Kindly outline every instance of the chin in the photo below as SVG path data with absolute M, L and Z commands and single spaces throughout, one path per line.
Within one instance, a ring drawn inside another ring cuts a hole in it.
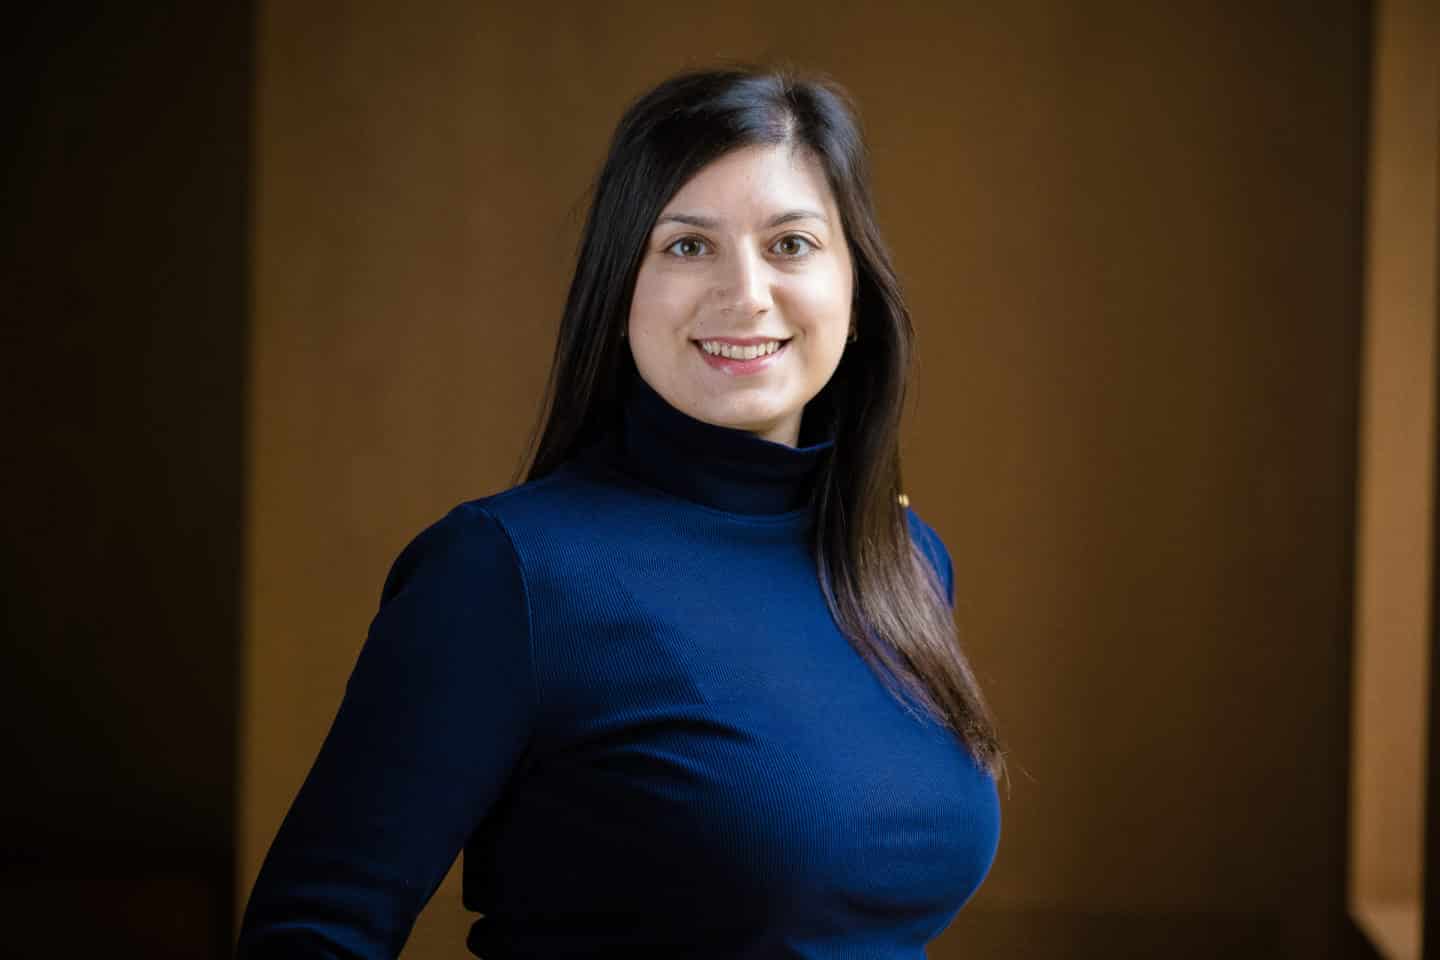
M 717 414 L 723 414 L 714 418 L 714 422 L 719 422 L 726 426 L 758 433 L 770 431 L 789 416 L 788 409 L 767 405 L 760 406 L 741 404 L 723 411 L 716 410 Z

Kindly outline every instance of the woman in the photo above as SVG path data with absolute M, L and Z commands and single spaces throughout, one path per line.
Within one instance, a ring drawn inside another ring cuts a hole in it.
M 479 957 L 919 957 L 984 879 L 998 844 L 1000 752 L 985 704 L 953 634 L 953 573 L 947 547 L 899 494 L 898 428 L 912 348 L 912 327 L 871 209 L 861 135 L 838 87 L 777 72 L 729 70 L 675 76 L 635 102 L 620 121 L 593 198 L 547 389 L 549 412 L 525 483 L 460 505 L 418 535 L 397 557 L 330 734 L 273 842 L 249 901 L 239 941 L 242 956 L 396 956 L 416 917 L 463 848 L 463 904 L 480 913 L 466 944 Z

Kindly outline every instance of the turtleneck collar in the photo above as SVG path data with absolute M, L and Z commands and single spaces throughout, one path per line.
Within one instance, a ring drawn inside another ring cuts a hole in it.
M 633 375 L 624 399 L 622 425 L 613 448 L 622 470 L 668 493 L 727 513 L 769 515 L 803 511 L 810 503 L 816 476 L 824 458 L 834 446 L 834 437 L 806 436 L 811 424 L 802 421 L 801 446 L 794 447 L 762 438 L 746 430 L 707 423 L 680 411 L 663 398 L 638 373 Z

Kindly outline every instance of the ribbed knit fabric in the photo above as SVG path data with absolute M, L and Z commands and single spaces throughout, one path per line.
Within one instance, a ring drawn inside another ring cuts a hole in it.
M 950 733 L 905 709 L 846 640 L 827 610 L 810 548 L 813 483 L 834 436 L 793 448 L 688 417 L 635 377 L 620 429 L 545 478 L 460 505 L 418 535 L 397 557 L 331 730 L 267 855 L 242 922 L 240 957 L 394 957 L 417 916 L 463 847 L 463 903 L 479 914 L 466 945 L 482 958 L 836 958 L 915 960 L 980 885 L 998 847 L 999 805 L 994 783 Z M 907 507 L 912 537 L 933 564 L 953 605 L 953 574 L 947 548 L 932 528 Z

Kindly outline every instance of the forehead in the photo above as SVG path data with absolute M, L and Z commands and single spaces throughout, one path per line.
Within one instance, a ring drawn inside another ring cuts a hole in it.
M 703 168 L 677 191 L 662 213 L 681 212 L 739 218 L 767 213 L 779 207 L 806 206 L 830 212 L 834 210 L 834 200 L 820 163 L 808 149 L 791 145 L 746 146 L 725 154 Z

